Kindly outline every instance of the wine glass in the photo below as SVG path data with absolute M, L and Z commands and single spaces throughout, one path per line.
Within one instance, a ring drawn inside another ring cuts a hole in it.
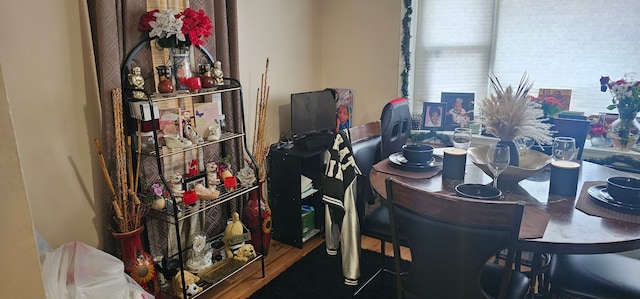
M 533 138 L 526 136 L 518 136 L 514 141 L 518 150 L 520 156 L 524 156 L 529 149 L 533 146 L 535 140 Z
M 575 143 L 575 139 L 571 137 L 555 137 L 553 142 L 552 149 L 552 155 L 555 160 L 572 160 L 576 156 L 577 152 Z
M 468 128 L 456 128 L 454 131 L 452 140 L 454 148 L 458 148 L 466 150 L 470 147 L 472 141 L 472 137 L 471 130 Z
M 510 162 L 510 150 L 508 146 L 503 144 L 491 144 L 487 152 L 487 164 L 493 175 L 493 187 L 498 188 L 498 177 L 502 171 L 504 171 L 508 166 Z

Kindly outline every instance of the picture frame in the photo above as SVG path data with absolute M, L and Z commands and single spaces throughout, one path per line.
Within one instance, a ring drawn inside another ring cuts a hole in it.
M 207 186 L 206 177 L 206 173 L 202 173 L 197 175 L 187 178 L 184 179 L 183 188 L 185 191 L 193 190 L 196 185 L 198 184 L 202 184 L 203 186 Z
M 446 92 L 441 92 L 441 102 L 447 104 L 447 108 L 444 116 L 444 130 L 453 130 L 459 127 L 467 127 L 467 123 L 472 120 L 474 120 L 474 101 L 475 93 Z
M 570 89 L 554 89 L 540 88 L 538 94 L 538 99 L 543 99 L 549 97 L 554 97 L 557 101 L 561 103 L 560 108 L 564 111 L 570 111 L 570 105 L 572 90 Z
M 447 110 L 447 103 L 427 102 L 423 102 L 423 111 L 421 119 L 421 129 L 426 130 L 444 130 L 444 114 Z

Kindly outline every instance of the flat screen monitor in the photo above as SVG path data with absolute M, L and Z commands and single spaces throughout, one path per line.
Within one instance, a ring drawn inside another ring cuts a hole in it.
M 335 132 L 336 124 L 336 98 L 333 90 L 328 89 L 319 91 L 306 92 L 291 94 L 291 126 L 293 137 L 296 138 L 315 133 L 324 132 Z

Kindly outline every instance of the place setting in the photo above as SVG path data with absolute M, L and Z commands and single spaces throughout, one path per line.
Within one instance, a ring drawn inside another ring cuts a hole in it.
M 416 144 L 406 144 L 402 146 L 402 151 L 391 154 L 388 158 L 381 161 L 373 166 L 376 171 L 410 178 L 421 179 L 431 178 L 437 174 L 442 170 L 443 160 L 441 156 L 433 154 L 433 147 L 426 144 L 414 143 Z
M 581 196 L 581 199 L 575 207 L 593 215 L 638 223 L 640 223 L 640 180 L 629 177 L 609 177 L 606 182 L 599 181 L 585 182 Z

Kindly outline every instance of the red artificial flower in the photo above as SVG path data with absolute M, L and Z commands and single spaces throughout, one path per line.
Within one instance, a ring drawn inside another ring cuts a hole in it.
M 146 14 L 142 16 L 141 21 L 137 29 L 144 32 L 152 30 L 149 24 L 149 22 L 157 20 L 156 19 L 156 18 L 153 14 L 160 11 L 156 9 L 146 13 Z
M 209 18 L 202 9 L 196 11 L 190 8 L 186 8 L 180 15 L 184 16 L 182 19 L 183 23 L 182 32 L 186 36 L 187 36 L 193 45 L 198 46 L 204 45 L 204 41 L 201 39 L 208 40 L 209 35 L 211 35 L 210 31 L 213 27 Z

